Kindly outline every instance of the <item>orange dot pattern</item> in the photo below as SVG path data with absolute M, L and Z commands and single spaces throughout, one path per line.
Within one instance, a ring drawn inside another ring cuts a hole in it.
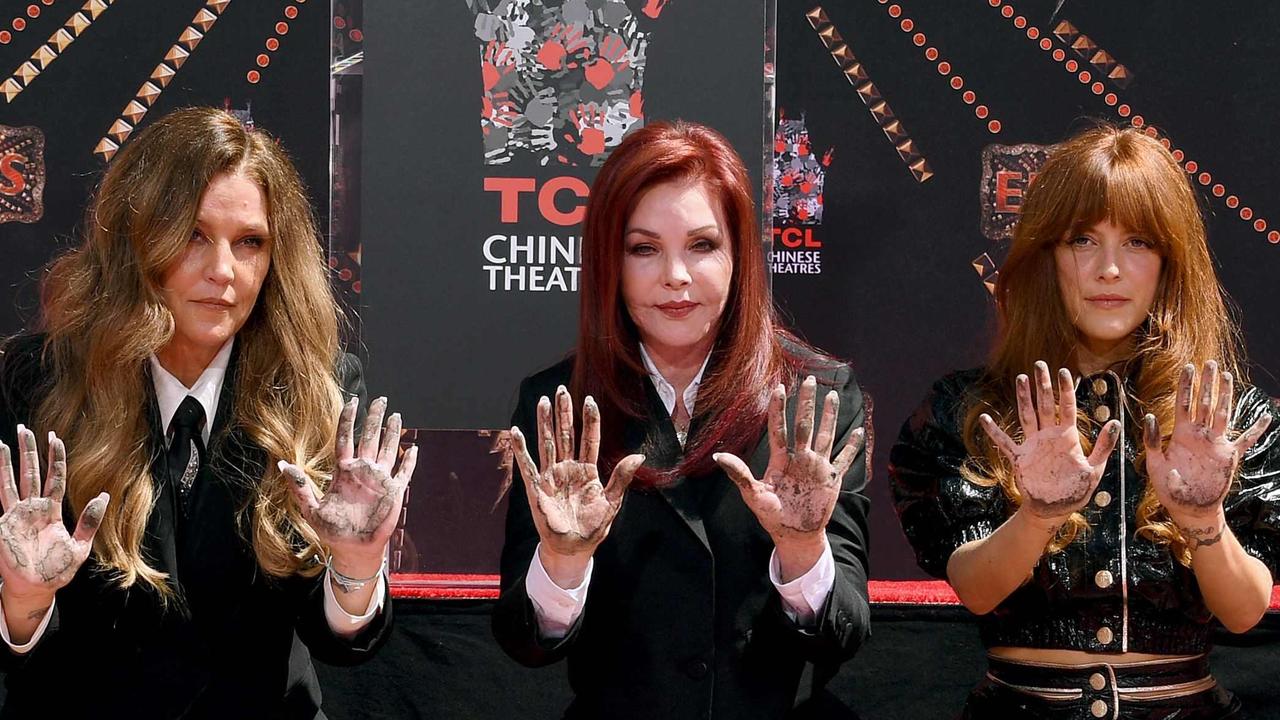
M 1034 27 L 1028 28 L 1028 38 L 1034 40 L 1040 35 L 1038 47 L 1097 96 L 1121 118 L 1127 120 L 1131 126 L 1160 141 L 1188 175 L 1193 185 L 1202 187 L 1215 198 L 1223 199 L 1227 208 L 1237 212 L 1241 220 L 1249 223 L 1253 230 L 1264 235 L 1271 244 L 1280 244 L 1280 231 L 1268 229 L 1268 224 L 1264 218 L 1255 216 L 1255 209 L 1243 204 L 1237 195 L 1229 193 L 1227 188 L 1194 160 L 1187 157 L 1185 151 L 1174 146 L 1172 140 L 1123 100 L 1118 92 L 1108 92 L 1103 80 L 1111 82 L 1121 90 L 1126 89 L 1133 77 L 1129 69 L 1100 47 L 1067 20 L 1060 20 L 1051 33 L 1029 33 Z M 1067 58 L 1067 51 L 1055 45 L 1051 38 L 1055 38 L 1093 66 L 1100 76 L 1096 78 L 1089 70 L 1081 70 L 1076 60 Z M 1002 0 L 987 0 L 991 8 L 1000 8 L 1002 16 L 1015 18 L 1014 27 L 1021 29 L 1011 4 Z
M 299 5 L 305 4 L 306 0 L 294 0 L 282 9 L 282 19 L 274 23 L 273 28 L 274 34 L 264 41 L 264 46 L 268 52 L 256 55 L 253 63 L 255 67 L 246 72 L 246 80 L 251 84 L 257 84 L 262 80 L 265 69 L 269 67 L 274 53 L 280 49 L 283 39 L 291 31 L 289 22 L 296 19 L 299 13 Z
M 815 6 L 805 14 L 809 22 L 848 81 L 854 88 L 885 135 L 917 182 L 922 183 L 931 178 L 934 173 L 914 140 L 910 137 L 905 128 L 884 99 L 863 65 L 854 55 L 821 6 Z M 900 17 L 902 13 L 901 7 L 895 4 L 889 9 L 890 17 Z
M 143 83 L 132 100 L 127 103 L 119 116 L 94 148 L 93 153 L 105 162 L 109 161 L 128 138 L 206 35 L 217 22 L 232 0 L 207 0 Z
M 961 99 L 966 105 L 973 105 L 979 98 L 972 89 L 966 89 L 965 79 L 958 74 L 950 62 L 941 58 L 941 53 L 935 46 L 929 45 L 927 36 L 911 18 L 904 16 L 904 10 L 900 3 L 888 4 L 890 0 L 878 0 L 883 5 L 887 5 L 886 10 L 889 16 L 896 19 L 901 18 L 899 25 L 904 33 L 916 31 L 911 40 L 915 46 L 924 48 L 924 56 L 930 63 L 936 63 L 936 70 L 942 77 L 946 78 L 951 89 L 958 92 L 964 90 Z M 1002 128 L 1000 121 L 993 117 L 988 120 L 990 109 L 980 104 L 975 110 L 975 117 L 980 120 L 987 120 L 987 130 L 993 134 L 998 134 Z M 1026 27 L 1027 20 L 1019 16 L 1014 24 L 1020 28 Z
M 26 18 L 21 14 L 15 16 L 9 24 L 13 31 L 6 29 L 0 29 L 0 45 L 5 45 L 10 43 L 13 39 L 13 32 L 22 32 L 27 28 L 27 17 L 34 19 L 38 18 L 41 13 L 41 9 L 39 5 L 33 3 L 27 6 L 25 12 Z M 53 0 L 42 0 L 43 4 L 47 6 L 52 4 Z

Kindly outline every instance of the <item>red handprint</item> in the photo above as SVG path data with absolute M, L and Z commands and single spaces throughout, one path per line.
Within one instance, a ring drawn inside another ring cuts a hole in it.
M 605 151 L 605 142 L 604 126 L 605 118 L 605 110 L 594 103 L 587 105 L 580 103 L 577 107 L 570 111 L 570 119 L 580 138 L 577 142 L 579 150 L 586 155 L 597 155 Z M 566 139 L 571 143 L 576 142 L 571 135 L 566 135 Z
M 575 67 L 577 63 L 566 63 L 567 57 L 588 46 L 588 42 L 584 37 L 583 31 L 577 24 L 567 25 L 558 22 L 536 56 L 539 63 L 549 70 L 559 70 L 566 67 Z

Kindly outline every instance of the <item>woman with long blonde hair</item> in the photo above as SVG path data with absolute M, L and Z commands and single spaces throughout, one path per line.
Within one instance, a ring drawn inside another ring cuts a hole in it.
M 976 614 L 989 657 L 988 675 L 970 695 L 963 717 L 1227 718 L 1239 715 L 1240 702 L 1216 683 L 1207 666 L 1213 621 L 1242 633 L 1262 619 L 1280 563 L 1280 447 L 1272 399 L 1248 383 L 1238 333 L 1213 267 L 1197 200 L 1187 177 L 1166 148 L 1137 130 L 1102 127 L 1087 129 L 1054 148 L 1028 194 L 995 290 L 1000 330 L 987 367 L 954 373 L 937 382 L 921 408 L 907 421 L 891 453 L 890 469 L 897 510 L 922 569 L 949 581 L 964 605 Z
M 417 455 L 410 448 L 394 475 L 401 423 L 380 398 L 371 402 L 357 443 L 355 430 L 365 390 L 359 362 L 339 351 L 339 319 L 310 206 L 298 174 L 277 141 L 220 110 L 193 108 L 171 113 L 140 132 L 110 164 L 87 211 L 82 243 L 52 264 L 44 281 L 39 328 L 5 342 L 0 363 L 0 637 L 9 690 L 3 715 L 33 717 L 54 698 L 59 712 L 139 717 L 318 717 L 321 696 L 309 655 L 340 665 L 362 660 L 385 639 L 390 622 L 383 559 Z M 47 454 L 48 476 L 41 487 L 40 455 Z M 64 519 L 80 521 L 70 534 Z

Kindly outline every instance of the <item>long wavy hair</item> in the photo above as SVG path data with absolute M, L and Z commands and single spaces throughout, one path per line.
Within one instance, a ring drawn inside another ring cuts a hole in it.
M 96 559 L 123 588 L 142 582 L 167 600 L 175 595 L 164 574 L 149 565 L 142 549 L 144 531 L 156 498 L 146 397 L 150 396 L 148 358 L 166 345 L 175 333 L 174 317 L 162 302 L 161 289 L 166 270 L 182 255 L 194 228 L 201 197 L 215 175 L 240 173 L 256 182 L 265 195 L 271 241 L 270 265 L 255 306 L 237 336 L 234 415 L 226 427 L 240 429 L 267 454 L 263 475 L 243 478 L 254 489 L 240 519 L 262 569 L 273 577 L 316 572 L 310 560 L 320 545 L 317 537 L 301 518 L 275 462 L 282 459 L 304 466 L 323 488 L 334 466 L 333 440 L 342 397 L 334 373 L 340 312 L 332 293 L 316 225 L 302 181 L 283 149 L 263 131 L 247 129 L 231 114 L 207 107 L 174 111 L 143 130 L 120 151 L 106 171 L 86 213 L 81 244 L 52 263 L 42 287 L 41 326 L 47 334 L 43 358 L 54 382 L 34 413 L 40 428 L 56 431 L 69 447 L 68 499 L 76 514 L 102 490 L 113 498 L 94 541 Z
M 1087 129 L 1055 147 L 1025 197 L 1008 256 L 999 273 L 995 291 L 999 329 L 983 383 L 976 390 L 965 415 L 964 437 L 971 459 L 963 471 L 970 480 L 985 485 L 999 484 L 1015 507 L 1020 501 L 1011 466 L 980 429 L 977 416 L 986 411 L 1010 436 L 1018 436 L 1014 376 L 1029 372 L 1036 360 L 1045 360 L 1051 368 L 1074 367 L 1078 335 L 1058 289 L 1054 247 L 1103 220 L 1137 233 L 1153 244 L 1163 261 L 1158 287 L 1147 319 L 1135 332 L 1134 347 L 1121 372 L 1130 385 L 1127 410 L 1130 423 L 1126 431 L 1138 438 L 1141 418 L 1148 412 L 1156 416 L 1166 440 L 1173 430 L 1176 386 L 1184 365 L 1213 359 L 1240 380 L 1246 380 L 1240 336 L 1233 309 L 1215 274 L 1198 200 L 1186 175 L 1163 144 L 1137 130 L 1101 126 Z M 1190 565 L 1190 550 L 1147 483 L 1137 511 L 1138 535 L 1168 547 L 1183 564 Z M 1075 512 L 1046 549 L 1058 552 L 1089 527 L 1083 515 Z M 1090 432 L 1101 424 L 1081 413 L 1078 421 L 1085 453 L 1091 449 Z M 1145 470 L 1145 453 L 1137 442 L 1139 473 Z
M 639 335 L 621 296 L 621 277 L 625 251 L 624 227 L 645 192 L 661 183 L 702 183 L 721 207 L 731 242 L 734 263 L 729 292 L 706 374 L 700 386 L 691 427 L 695 428 L 676 467 L 663 470 L 645 467 L 636 475 L 638 486 L 665 485 L 680 476 L 703 474 L 717 468 L 711 454 L 722 451 L 740 454 L 757 440 L 764 426 L 770 389 L 780 383 L 792 386 L 799 371 L 799 349 L 811 349 L 782 328 L 774 307 L 758 233 L 752 187 L 745 167 L 725 137 L 708 127 L 690 122 L 653 122 L 627 136 L 602 167 L 593 184 L 584 220 L 581 266 L 580 321 L 572 384 L 575 398 L 590 394 L 598 401 L 605 428 L 626 418 L 644 417 L 646 372 L 639 351 Z M 603 436 L 601 458 L 605 471 L 622 457 L 621 433 L 615 432 Z

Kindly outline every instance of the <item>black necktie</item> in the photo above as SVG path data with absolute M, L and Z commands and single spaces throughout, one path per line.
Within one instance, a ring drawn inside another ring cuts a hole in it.
M 193 396 L 187 396 L 179 406 L 171 422 L 172 437 L 167 453 L 167 467 L 169 481 L 178 494 L 179 503 L 185 512 L 190 491 L 204 457 L 205 450 L 202 438 L 201 427 L 204 421 L 204 409 Z

